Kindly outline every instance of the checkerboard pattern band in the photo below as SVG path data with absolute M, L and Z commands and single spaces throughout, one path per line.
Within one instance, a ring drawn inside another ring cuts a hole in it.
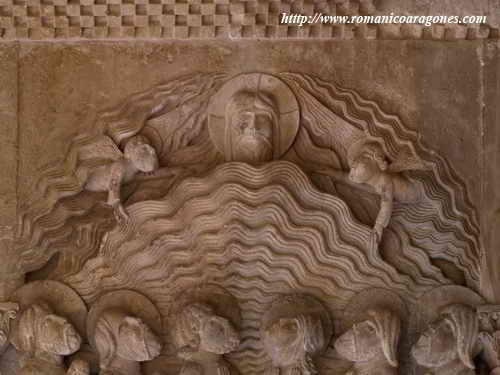
M 318 12 L 330 15 L 371 15 L 375 10 L 373 0 L 170 0 L 0 0 L 0 39 L 88 39 L 111 38 L 121 39 L 136 38 L 198 39 L 277 38 L 304 39 L 314 38 L 327 39 L 418 39 L 422 38 L 437 39 L 472 39 L 498 37 L 498 30 L 485 27 L 470 28 L 466 26 L 451 29 L 441 25 L 426 28 L 418 25 L 372 25 L 368 24 L 349 25 L 316 23 L 302 26 L 280 23 L 281 13 L 297 13 L 307 15 L 312 15 Z

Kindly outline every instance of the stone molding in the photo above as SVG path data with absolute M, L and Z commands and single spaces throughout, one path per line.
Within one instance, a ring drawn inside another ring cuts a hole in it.
M 463 14 L 485 15 L 489 17 L 487 25 L 434 25 L 430 27 L 419 25 L 375 24 L 358 24 L 350 25 L 330 24 L 290 25 L 280 24 L 280 16 L 283 12 L 310 15 L 321 13 L 328 15 L 387 15 L 390 11 L 376 9 L 372 0 L 247 0 L 241 1 L 219 0 L 51 0 L 0 0 L 0 40 L 131 39 L 141 38 L 164 39 L 309 39 L 319 40 L 390 39 L 469 40 L 484 39 L 498 39 L 500 35 L 498 23 L 495 19 L 494 4 L 485 0 L 479 1 L 475 11 Z M 428 9 L 424 11 L 413 9 L 415 5 L 407 5 L 403 2 L 394 8 L 394 14 L 415 15 L 458 14 L 452 9 Z

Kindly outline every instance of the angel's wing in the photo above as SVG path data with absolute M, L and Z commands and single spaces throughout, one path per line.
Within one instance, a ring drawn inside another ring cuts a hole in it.
M 395 173 L 412 170 L 428 170 L 430 167 L 420 159 L 409 155 L 402 155 L 389 164 L 388 171 Z
M 115 161 L 123 157 L 123 153 L 121 151 L 118 147 L 109 136 L 105 135 L 100 135 L 94 142 L 90 143 L 83 146 L 78 150 L 78 158 L 81 163 L 87 164 L 91 162 L 96 160 L 107 161 Z

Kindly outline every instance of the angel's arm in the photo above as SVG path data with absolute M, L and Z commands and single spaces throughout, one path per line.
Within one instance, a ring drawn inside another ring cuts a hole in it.
M 348 174 L 348 173 L 342 170 L 333 168 L 331 167 L 319 167 L 321 168 L 316 168 L 312 170 L 312 172 L 317 174 L 326 175 L 332 177 L 337 181 L 347 183 L 349 183 Z
M 394 190 L 393 183 L 390 177 L 386 177 L 388 178 L 384 180 L 380 190 L 381 200 L 380 209 L 376 219 L 375 226 L 377 228 L 382 229 L 386 228 L 389 222 L 392 215 L 394 194 Z
M 116 162 L 111 165 L 110 171 L 110 177 L 108 189 L 108 199 L 107 201 L 109 205 L 114 206 L 121 203 L 121 195 L 120 197 L 121 186 L 124 178 L 125 166 L 120 162 Z
M 312 173 L 324 175 L 332 177 L 335 181 L 354 188 L 368 193 L 375 194 L 376 192 L 374 188 L 370 186 L 365 184 L 361 184 L 353 182 L 349 179 L 349 173 L 342 170 L 336 169 L 329 167 L 322 167 L 311 170 Z
M 138 173 L 133 180 L 138 181 L 144 181 L 171 177 L 175 177 L 179 175 L 184 172 L 189 171 L 193 173 L 199 173 L 199 172 L 207 169 L 207 165 L 203 164 L 192 166 L 181 166 L 173 167 L 169 166 L 160 168 L 150 173 Z

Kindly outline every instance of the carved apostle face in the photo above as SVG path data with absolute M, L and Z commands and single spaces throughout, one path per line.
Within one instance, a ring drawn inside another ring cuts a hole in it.
M 158 356 L 161 351 L 161 341 L 153 331 L 139 318 L 128 316 L 130 317 L 125 317 L 119 327 L 119 332 L 117 354 L 122 358 L 138 362 L 150 360 Z
M 240 342 L 239 335 L 227 318 L 214 315 L 202 319 L 199 333 L 200 341 L 199 349 L 220 355 L 234 351 L 238 346 Z
M 365 321 L 353 325 L 352 329 L 346 332 L 336 340 L 334 345 L 339 354 L 350 361 L 359 362 L 369 361 L 382 353 L 381 345 L 374 326 L 369 321 Z
M 322 349 L 325 343 L 321 320 L 319 318 L 309 315 L 300 315 L 293 318 L 280 318 L 267 329 L 264 334 L 264 338 L 267 347 L 270 351 L 269 353 L 273 361 L 274 366 L 281 367 L 285 367 L 293 365 L 306 358 L 306 355 L 313 355 Z
M 275 324 L 270 327 L 269 333 L 273 341 L 278 347 L 287 348 L 295 344 L 298 338 L 299 334 L 299 327 L 296 319 L 285 318 L 287 319 L 279 319 Z
M 269 343 L 268 345 L 272 350 L 270 353 L 274 365 L 280 367 L 284 367 L 292 365 L 305 357 L 305 351 L 300 342 L 301 340 L 299 330 L 300 328 L 297 319 L 289 318 L 283 318 L 274 323 L 266 332 L 266 338 Z
M 430 325 L 428 329 L 422 335 L 412 349 L 412 354 L 419 364 L 428 367 L 439 367 L 445 365 L 457 357 L 456 346 L 456 339 L 453 331 L 451 327 L 444 319 L 441 319 Z
M 271 99 L 264 96 L 249 92 L 241 92 L 234 95 L 227 107 L 226 112 L 226 121 L 228 121 L 230 136 L 230 147 L 232 155 L 232 160 L 253 163 L 263 162 L 272 160 L 273 154 L 273 133 L 278 116 Z
M 37 335 L 41 349 L 47 352 L 60 355 L 69 355 L 77 351 L 80 347 L 82 340 L 80 336 L 71 323 L 69 323 L 67 319 L 51 314 L 46 314 L 40 321 Z

